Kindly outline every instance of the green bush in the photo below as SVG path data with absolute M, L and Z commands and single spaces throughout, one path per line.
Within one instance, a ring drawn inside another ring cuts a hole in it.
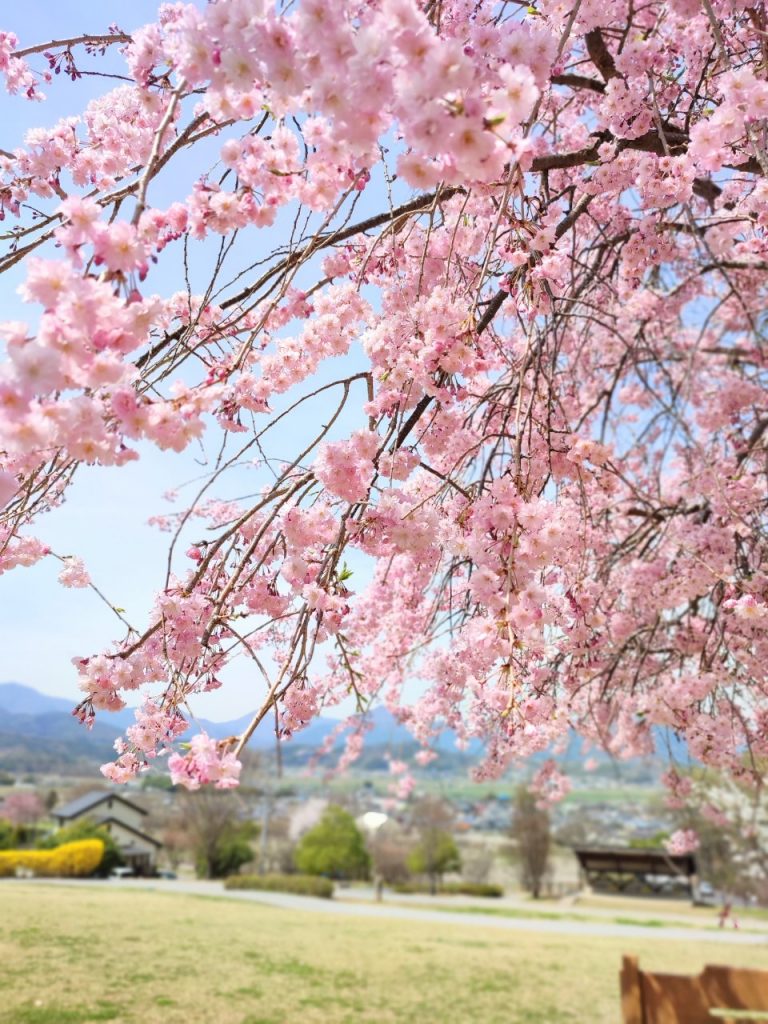
M 253 850 L 248 839 L 241 835 L 225 835 L 219 839 L 214 848 L 209 854 L 207 859 L 203 856 L 198 856 L 196 866 L 198 877 L 219 878 L 224 878 L 239 870 L 242 866 L 251 862 L 254 858 Z
M 455 894 L 493 898 L 499 898 L 503 896 L 504 892 L 502 887 L 494 884 L 484 883 L 459 882 L 457 883 L 447 883 L 443 885 L 442 892 L 450 894 Z
M 0 819 L 0 850 L 5 850 L 14 848 L 18 842 L 18 836 L 16 827 L 10 822 L 4 819 Z
M 494 898 L 502 897 L 504 891 L 501 886 L 484 883 L 456 882 L 458 883 L 445 883 L 438 888 L 437 893 L 443 895 L 461 895 Z M 429 885 L 412 882 L 393 885 L 393 891 L 405 894 L 428 894 L 432 891 Z
M 307 875 L 267 874 L 263 875 L 237 875 L 227 878 L 224 883 L 226 889 L 244 889 L 283 892 L 325 898 L 332 898 L 334 885 L 329 879 Z
M 364 879 L 369 876 L 370 856 L 365 846 L 365 841 L 351 814 L 339 806 L 329 805 L 325 810 L 319 823 L 304 835 L 299 842 L 294 855 L 295 864 L 299 872 L 309 875 L 320 875 L 336 878 Z
M 409 870 L 416 874 L 426 874 L 433 884 L 445 873 L 451 871 L 460 871 L 462 864 L 459 849 L 453 836 L 445 831 L 435 827 L 428 827 L 423 830 L 423 834 L 418 846 L 409 854 L 408 861 Z

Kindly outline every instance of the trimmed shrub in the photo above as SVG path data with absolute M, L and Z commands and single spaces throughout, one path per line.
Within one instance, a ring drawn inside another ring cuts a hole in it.
M 456 894 L 481 897 L 494 898 L 499 898 L 503 896 L 504 890 L 500 885 L 484 883 L 458 882 L 460 883 L 447 883 L 443 886 L 442 891 L 449 894 Z
M 114 868 L 121 866 L 125 863 L 117 843 L 106 827 L 97 825 L 88 818 L 82 818 L 40 839 L 36 844 L 37 848 L 41 850 L 49 850 L 78 841 L 89 840 L 101 840 L 104 847 L 103 857 L 99 865 L 98 872 L 100 876 L 108 876 Z
M 283 892 L 331 899 L 334 887 L 332 881 L 321 877 L 305 875 L 266 874 L 264 875 L 237 875 L 227 878 L 224 883 L 226 889 L 245 889 Z
M 104 856 L 104 843 L 99 839 L 88 839 L 67 843 L 50 850 L 18 850 L 0 851 L 0 877 L 10 877 L 15 875 L 19 869 L 31 872 L 36 876 L 47 877 L 86 877 L 92 875 L 98 868 Z
M 461 895 L 492 898 L 499 898 L 503 896 L 504 889 L 498 885 L 483 883 L 459 882 L 455 883 L 445 883 L 436 890 L 439 895 Z M 432 891 L 428 885 L 410 882 L 393 886 L 393 890 L 398 893 L 409 894 L 428 894 Z

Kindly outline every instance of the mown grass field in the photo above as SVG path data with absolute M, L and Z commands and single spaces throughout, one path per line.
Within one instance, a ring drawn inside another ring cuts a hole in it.
M 763 948 L 669 942 L 657 933 L 632 944 L 587 936 L 582 939 L 499 931 L 480 927 L 341 918 L 202 897 L 102 888 L 84 889 L 0 882 L 0 1024 L 224 1024 L 391 1024 L 618 1024 L 618 977 L 621 952 L 637 952 L 646 967 L 694 971 L 708 961 L 768 967 L 768 952 Z
M 651 916 L 655 914 L 689 918 L 696 927 L 712 925 L 718 920 L 721 903 L 706 907 L 694 906 L 685 900 L 638 897 L 627 897 L 602 894 L 583 894 L 572 905 L 573 912 L 589 914 L 590 910 L 610 911 L 622 914 L 643 912 Z M 732 915 L 746 927 L 752 922 L 760 925 L 768 921 L 768 909 L 761 907 L 749 907 L 735 906 Z
M 602 924 L 607 923 L 638 926 L 649 928 L 680 928 L 680 922 L 659 917 L 655 918 L 647 914 L 638 914 L 638 907 L 632 907 L 632 913 L 624 915 L 617 913 L 609 917 L 592 915 L 587 911 L 582 912 L 556 909 L 538 909 L 538 905 L 532 905 L 530 910 L 526 908 L 511 908 L 495 905 L 488 901 L 487 905 L 481 907 L 477 904 L 462 904 L 458 895 L 454 904 L 407 901 L 390 898 L 387 902 L 391 905 L 448 913 L 473 914 L 480 912 L 489 916 L 516 919 L 580 922 L 585 924 L 596 923 Z M 683 922 L 685 927 L 694 927 L 713 932 L 719 930 L 715 915 L 710 913 L 701 924 L 696 918 Z M 764 927 L 750 928 L 748 919 L 740 926 L 742 930 L 764 933 Z

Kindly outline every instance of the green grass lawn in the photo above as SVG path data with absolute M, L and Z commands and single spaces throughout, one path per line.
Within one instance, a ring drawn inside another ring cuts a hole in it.
M 627 925 L 652 928 L 674 928 L 687 927 L 710 931 L 719 931 L 719 908 L 697 908 L 681 902 L 649 900 L 647 907 L 643 898 L 616 900 L 617 908 L 627 912 L 610 915 L 590 913 L 590 906 L 601 907 L 597 899 L 580 901 L 569 910 L 561 904 L 544 901 L 531 901 L 524 907 L 497 906 L 491 898 L 484 903 L 461 904 L 459 895 L 455 897 L 456 903 L 403 900 L 396 893 L 386 899 L 387 906 L 399 906 L 448 913 L 479 914 L 509 918 Z M 740 930 L 768 936 L 765 926 L 766 910 L 736 908 L 732 915 L 739 923 Z M 681 920 L 669 919 L 663 915 L 674 915 Z M 607 909 L 611 909 L 610 899 L 605 901 Z M 653 912 L 662 914 L 658 917 L 652 917 Z M 729 918 L 728 931 L 733 926 Z
M 487 905 L 457 903 L 453 904 L 406 901 L 395 899 L 387 899 L 387 906 L 396 906 L 448 913 L 471 914 L 481 914 L 512 919 L 563 921 L 570 921 L 586 923 L 609 923 L 639 927 L 658 928 L 677 928 L 681 926 L 678 922 L 646 917 L 626 916 L 617 916 L 609 918 L 566 910 L 560 911 L 556 909 L 546 910 L 510 908 L 496 906 L 489 900 Z M 705 930 L 716 930 L 718 927 L 712 914 L 711 919 L 705 924 L 698 925 L 692 920 L 690 927 L 700 927 Z M 755 929 L 759 934 L 763 929 Z
M 618 971 L 622 952 L 635 952 L 647 968 L 696 971 L 707 962 L 766 967 L 768 956 L 763 948 L 669 942 L 658 933 L 638 942 L 506 932 L 479 927 L 346 918 L 275 909 L 254 903 L 140 891 L 0 883 L 0 1024 L 89 1024 L 104 1021 L 126 1024 L 384 1024 L 618 1024 Z
M 572 907 L 573 911 L 588 914 L 591 909 L 611 910 L 626 913 L 668 914 L 692 919 L 691 923 L 703 927 L 716 923 L 721 907 L 720 903 L 709 907 L 698 907 L 683 899 L 669 899 L 646 897 L 628 897 L 619 895 L 599 894 L 580 894 Z M 759 924 L 768 921 L 768 908 L 735 906 L 732 915 L 743 924 L 747 924 L 751 920 Z

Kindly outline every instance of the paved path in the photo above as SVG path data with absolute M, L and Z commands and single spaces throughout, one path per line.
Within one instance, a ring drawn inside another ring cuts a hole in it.
M 248 890 L 225 890 L 221 882 L 140 879 L 108 880 L 41 879 L 20 881 L 2 880 L 0 886 L 16 884 L 31 885 L 59 885 L 92 889 L 115 889 L 138 890 L 230 899 L 256 903 L 284 909 L 341 916 L 383 920 L 392 919 L 426 922 L 441 926 L 449 925 L 476 926 L 505 930 L 563 935 L 637 939 L 675 940 L 740 945 L 768 945 L 768 935 L 743 931 L 707 930 L 691 927 L 672 927 L 656 928 L 592 921 L 548 920 L 520 917 L 508 918 L 476 912 L 460 913 L 390 905 L 348 901 L 344 899 L 326 900 L 289 894 Z
M 674 910 L 674 903 L 670 903 L 671 910 L 659 908 L 658 902 L 644 907 L 642 899 L 637 899 L 635 907 L 623 906 L 616 907 L 581 904 L 578 899 L 544 900 L 537 904 L 521 897 L 507 896 L 496 898 L 488 898 L 459 895 L 435 895 L 402 893 L 386 890 L 384 899 L 400 904 L 407 904 L 472 907 L 481 912 L 486 909 L 493 911 L 508 910 L 524 916 L 561 915 L 565 918 L 574 917 L 605 920 L 615 923 L 617 917 L 630 922 L 633 918 L 639 923 L 650 920 L 699 929 L 716 926 L 719 918 L 719 907 L 712 907 L 707 913 L 693 914 Z M 367 885 L 356 885 L 347 887 L 336 887 L 335 899 L 372 902 L 376 899 L 375 888 Z M 733 915 L 741 925 L 751 931 L 763 931 L 768 937 L 768 919 L 740 915 L 740 907 L 734 907 Z

